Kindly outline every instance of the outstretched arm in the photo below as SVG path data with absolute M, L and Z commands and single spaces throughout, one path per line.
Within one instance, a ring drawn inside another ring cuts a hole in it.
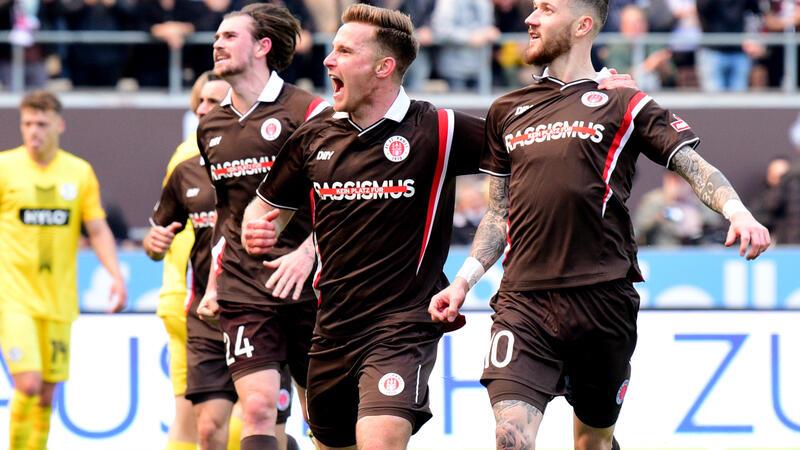
M 669 168 L 682 176 L 690 185 L 700 200 L 711 209 L 721 214 L 731 222 L 725 245 L 732 246 L 738 238 L 740 242 L 740 255 L 745 256 L 749 260 L 756 258 L 767 249 L 770 244 L 769 232 L 752 215 L 742 203 L 737 193 L 723 174 L 716 168 L 703 159 L 698 153 L 688 146 L 684 146 L 677 151 L 671 160 Z
M 492 176 L 489 183 L 489 191 L 490 195 L 488 209 L 477 229 L 470 254 L 449 287 L 440 292 L 433 297 L 429 306 L 428 311 L 434 321 L 451 322 L 455 321 L 468 291 L 478 282 L 481 277 L 500 257 L 503 253 L 506 243 L 508 211 L 508 178 Z

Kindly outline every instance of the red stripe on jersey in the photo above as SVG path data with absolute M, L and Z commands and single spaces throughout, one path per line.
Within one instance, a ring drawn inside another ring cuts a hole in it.
M 430 237 L 432 225 L 438 204 L 438 198 L 441 190 L 449 149 L 452 132 L 452 124 L 450 119 L 448 110 L 444 109 L 437 111 L 438 119 L 439 143 L 436 167 L 434 173 L 431 190 L 429 196 L 429 204 L 426 219 L 421 251 L 419 257 L 417 271 L 419 271 Z
M 378 186 L 369 186 L 371 187 L 325 188 L 319 189 L 319 195 L 368 195 L 373 194 L 396 193 L 404 193 L 408 191 L 407 186 L 388 186 L 384 187 Z
M 307 110 L 305 114 L 304 121 L 306 121 L 315 115 L 316 108 L 322 103 L 325 101 L 320 97 L 315 97 L 310 103 L 307 108 Z
M 618 155 L 627 140 L 635 115 L 634 111 L 643 99 L 649 99 L 646 94 L 640 91 L 635 94 L 629 102 L 628 106 L 621 125 L 614 137 L 606 158 L 603 174 L 603 180 L 605 184 L 605 191 L 603 196 L 602 209 L 602 213 L 604 214 L 606 204 L 611 195 L 610 181 L 611 175 Z
M 263 161 L 261 162 L 229 166 L 212 170 L 213 175 L 218 177 L 248 170 L 256 170 L 264 168 L 268 169 L 272 167 L 274 161 Z
M 318 289 L 318 284 L 321 277 L 322 267 L 322 260 L 320 251 L 316 241 L 316 235 L 314 230 L 315 224 L 315 220 L 316 206 L 314 189 L 312 188 L 309 193 L 310 203 L 310 211 L 312 230 L 312 238 L 315 247 L 317 258 L 317 268 L 312 285 L 318 301 L 318 307 L 322 301 L 321 293 Z

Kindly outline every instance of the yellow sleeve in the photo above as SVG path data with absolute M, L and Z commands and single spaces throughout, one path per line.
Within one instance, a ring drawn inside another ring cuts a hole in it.
M 102 207 L 100 195 L 99 184 L 94 171 L 88 163 L 81 189 L 81 217 L 83 222 L 86 222 L 97 219 L 104 219 L 106 215 Z

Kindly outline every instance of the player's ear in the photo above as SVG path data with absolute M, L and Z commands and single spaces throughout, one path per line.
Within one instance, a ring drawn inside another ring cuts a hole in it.
M 589 15 L 582 15 L 576 20 L 574 32 L 574 36 L 577 38 L 583 37 L 587 35 L 591 35 L 594 25 L 594 18 Z
M 64 119 L 59 114 L 57 117 L 56 126 L 59 134 L 63 134 L 64 133 L 66 129 L 66 125 Z
M 387 78 L 391 76 L 395 73 L 396 67 L 396 60 L 392 57 L 387 56 L 381 58 L 376 62 L 375 69 L 375 73 L 378 78 Z
M 269 53 L 271 49 L 272 45 L 271 39 L 268 37 L 264 37 L 256 42 L 255 53 L 257 57 L 266 57 Z

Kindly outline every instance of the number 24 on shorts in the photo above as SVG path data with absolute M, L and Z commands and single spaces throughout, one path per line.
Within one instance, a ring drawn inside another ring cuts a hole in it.
M 244 326 L 242 325 L 238 327 L 235 345 L 232 358 L 231 353 L 231 340 L 229 336 L 226 332 L 223 332 L 223 339 L 226 351 L 226 362 L 228 366 L 235 362 L 235 357 L 245 355 L 249 358 L 251 358 L 253 354 L 254 348 L 250 343 L 248 338 L 244 337 Z

